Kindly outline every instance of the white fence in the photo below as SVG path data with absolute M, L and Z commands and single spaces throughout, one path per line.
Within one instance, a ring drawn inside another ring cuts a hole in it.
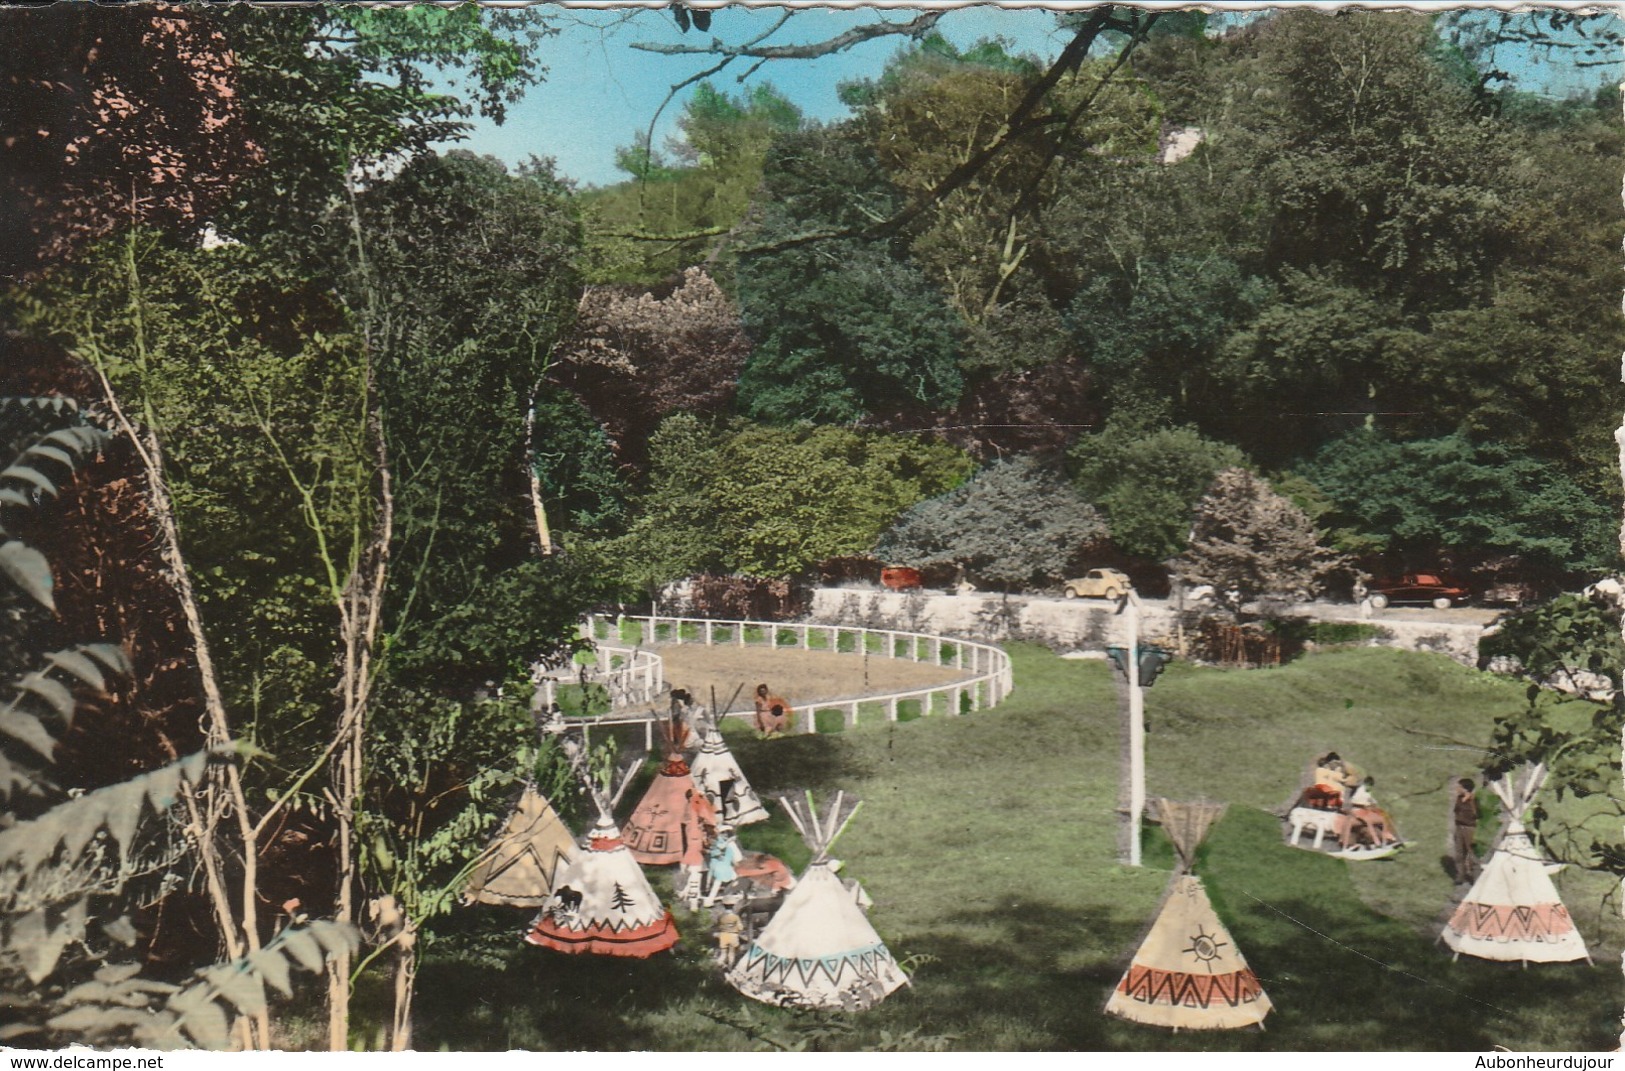
M 601 686 L 606 692 L 613 710 L 633 706 L 648 706 L 667 690 L 664 678 L 664 661 L 655 651 L 606 643 L 594 643 L 594 665 L 541 672 L 537 679 L 538 688 L 532 704 L 538 710 L 547 711 L 557 700 L 558 685 L 582 684 Z
M 818 712 L 840 712 L 843 727 L 856 727 L 866 707 L 872 716 L 899 721 L 901 704 L 915 702 L 921 717 L 939 712 L 950 715 L 996 707 L 1015 687 L 1009 657 L 997 646 L 960 638 L 891 629 L 812 623 L 786 623 L 657 616 L 607 618 L 590 614 L 581 625 L 581 637 L 593 643 L 606 670 L 587 679 L 610 688 L 612 711 L 595 719 L 570 719 L 581 726 L 643 724 L 646 747 L 652 748 L 655 713 L 615 709 L 617 695 L 632 696 L 621 707 L 649 703 L 664 689 L 662 662 L 646 645 L 689 644 L 745 646 L 864 654 L 928 664 L 969 673 L 967 677 L 938 685 L 880 694 L 846 696 L 795 704 L 801 733 L 817 732 Z M 723 711 L 721 717 L 752 717 L 755 705 Z M 624 664 L 613 663 L 616 655 L 625 658 Z

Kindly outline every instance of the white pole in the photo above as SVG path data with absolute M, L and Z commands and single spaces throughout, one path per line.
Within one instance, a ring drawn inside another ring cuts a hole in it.
M 1141 823 L 1145 806 L 1144 727 L 1143 694 L 1140 685 L 1138 667 L 1139 643 L 1139 600 L 1136 593 L 1130 590 L 1127 595 L 1127 621 L 1130 634 L 1127 655 L 1127 671 L 1130 707 L 1130 821 L 1129 866 L 1141 866 Z

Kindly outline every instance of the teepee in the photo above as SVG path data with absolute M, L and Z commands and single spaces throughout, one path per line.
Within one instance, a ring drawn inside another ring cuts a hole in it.
M 661 724 L 666 747 L 666 756 L 663 765 L 624 827 L 624 840 L 637 861 L 645 865 L 681 864 L 692 867 L 703 866 L 707 824 L 714 828 L 717 821 L 715 811 L 694 779 L 682 752 L 689 734 L 687 727 L 675 718 Z
M 556 869 L 576 851 L 573 837 L 548 800 L 532 784 L 528 785 L 503 827 L 477 860 L 462 893 L 463 904 L 481 903 L 532 908 L 540 907 L 548 898 Z
M 1145 1024 L 1181 1029 L 1231 1029 L 1261 1024 L 1273 1005 L 1211 905 L 1200 878 L 1189 873 L 1197 846 L 1224 810 L 1223 804 L 1183 803 L 1157 799 L 1150 802 L 1175 847 L 1179 862 L 1155 920 L 1105 1007 L 1107 1013 Z
M 613 795 L 592 782 L 586 771 L 579 743 L 566 741 L 567 750 L 591 793 L 599 813 L 584 850 L 578 852 L 556 872 L 552 892 L 525 938 L 528 943 L 567 953 L 592 953 L 641 959 L 673 947 L 679 939 L 672 915 L 659 901 L 642 870 L 626 846 L 613 819 L 613 809 L 630 781 L 631 769 L 622 775 Z
M 909 981 L 860 908 L 856 892 L 839 878 L 828 851 L 860 805 L 838 793 L 827 817 L 820 821 L 809 792 L 805 804 L 786 799 L 780 801 L 814 853 L 811 863 L 767 926 L 727 972 L 727 981 L 746 996 L 774 1005 L 854 1011 L 870 1008 Z
M 716 812 L 720 820 L 736 826 L 751 824 L 768 820 L 768 813 L 748 781 L 714 721 L 708 718 L 701 721 L 699 726 L 700 748 L 691 766 L 691 776 Z
M 1441 940 L 1456 953 L 1496 961 L 1549 962 L 1591 961 L 1583 940 L 1559 896 L 1543 858 L 1521 820 L 1546 780 L 1544 765 L 1525 767 L 1514 785 L 1506 778 L 1488 782 L 1505 809 L 1507 823 L 1490 859 L 1441 932 Z

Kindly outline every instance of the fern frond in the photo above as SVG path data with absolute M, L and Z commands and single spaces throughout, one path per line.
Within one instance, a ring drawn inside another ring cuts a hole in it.
M 163 1010 L 174 1018 L 160 1031 L 152 1031 L 143 1041 L 155 1047 L 173 1047 L 183 1036 L 198 1048 L 224 1049 L 229 1042 L 230 1012 L 239 1015 L 260 1015 L 267 1009 L 266 981 L 284 995 L 291 995 L 290 960 L 312 973 L 321 973 L 329 956 L 343 952 L 354 953 L 361 943 L 354 927 L 323 919 L 284 931 L 261 949 L 235 962 L 217 964 L 201 972 L 201 980 L 170 999 Z
M 91 981 L 72 987 L 50 1006 L 56 1013 L 43 1024 L 46 1029 L 74 1035 L 77 1040 L 100 1046 L 133 1046 L 162 1049 L 190 1048 L 223 1049 L 230 1046 L 233 1018 L 264 1013 L 268 1007 L 266 984 L 284 996 L 292 996 L 291 966 L 296 964 L 315 974 L 323 971 L 327 957 L 342 951 L 355 952 L 361 942 L 354 927 L 324 919 L 282 932 L 260 949 L 238 960 L 217 964 L 199 971 L 193 983 L 183 986 L 141 978 L 139 964 L 125 964 L 102 966 Z
M 175 802 L 183 782 L 196 783 L 202 779 L 209 756 L 202 751 L 183 760 L 61 804 L 33 820 L 23 821 L 0 832 L 0 901 L 10 901 L 39 866 L 62 850 L 70 858 L 78 856 L 98 830 L 106 828 L 122 858 L 128 854 L 145 802 L 155 811 L 164 811 Z
M 88 424 L 75 424 L 51 430 L 40 435 L 0 472 L 0 506 L 31 508 L 40 497 L 55 497 L 59 492 L 57 481 L 71 476 L 86 457 L 101 450 L 111 439 L 109 433 Z M 0 570 L 24 592 L 48 609 L 55 609 L 52 593 L 53 579 L 48 561 L 41 552 L 14 537 L 0 543 Z M 57 471 L 55 480 L 45 472 L 47 468 Z M 47 401 L 10 399 L 11 403 Z M 68 406 L 56 407 L 59 414 Z M 77 415 L 77 406 L 71 406 L 71 411 Z M 0 526 L 0 535 L 8 534 Z
M 106 688 L 108 674 L 127 675 L 132 672 L 131 664 L 122 650 L 110 644 L 91 644 L 45 654 L 45 666 L 12 682 L 13 698 L 0 709 L 0 734 L 22 743 L 48 760 L 52 757 L 56 741 L 45 726 L 44 718 L 54 715 L 65 725 L 71 725 L 78 703 L 71 689 L 60 678 L 64 677 L 97 690 Z M 28 774 L 0 756 L 0 797 L 8 797 L 14 786 L 23 783 Z

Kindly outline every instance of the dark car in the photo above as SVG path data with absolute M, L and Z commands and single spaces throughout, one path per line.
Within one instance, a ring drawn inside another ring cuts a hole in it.
M 1381 609 L 1392 603 L 1430 604 L 1437 609 L 1445 609 L 1468 598 L 1469 590 L 1436 574 L 1417 573 L 1403 575 L 1397 578 L 1375 581 L 1368 586 L 1368 597 L 1373 608 Z

